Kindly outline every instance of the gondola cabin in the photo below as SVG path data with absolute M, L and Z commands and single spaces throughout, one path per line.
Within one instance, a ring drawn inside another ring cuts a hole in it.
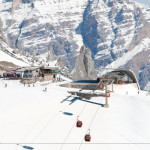
M 120 80 L 119 79 L 118 84 L 123 84 L 123 82 L 124 81 Z
M 86 134 L 84 139 L 85 139 L 86 142 L 90 142 L 91 140 L 91 135 L 90 134 Z
M 80 127 L 81 129 L 82 125 L 82 121 L 80 121 L 78 120 L 76 124 L 76 127 Z
M 107 91 L 105 96 L 108 97 L 110 97 L 110 92 Z
M 103 84 L 99 84 L 99 88 L 100 90 L 104 90 L 104 85 Z

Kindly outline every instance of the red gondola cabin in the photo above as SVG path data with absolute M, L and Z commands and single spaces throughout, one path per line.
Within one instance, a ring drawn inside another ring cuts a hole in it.
M 120 80 L 119 79 L 118 84 L 122 84 L 123 82 L 124 81 Z
M 103 84 L 99 84 L 99 89 L 102 90 L 104 89 L 104 85 Z
M 82 125 L 82 121 L 80 121 L 78 120 L 76 124 L 76 127 L 80 127 L 81 129 Z
M 91 135 L 90 134 L 86 134 L 84 139 L 85 139 L 86 142 L 90 142 L 91 140 Z
M 106 97 L 110 97 L 110 92 L 106 92 L 106 96 L 105 94 Z

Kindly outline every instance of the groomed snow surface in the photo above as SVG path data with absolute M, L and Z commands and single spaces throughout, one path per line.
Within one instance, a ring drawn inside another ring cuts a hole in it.
M 58 86 L 60 83 L 47 82 L 43 83 L 37 83 L 29 87 L 26 84 L 25 86 L 18 81 L 10 81 L 1 79 L 0 84 L 0 150 L 25 150 L 29 149 L 40 150 L 150 150 L 150 96 L 148 93 L 140 91 L 139 94 L 132 86 L 127 86 L 125 94 L 119 94 L 111 93 L 111 97 L 109 99 L 109 108 L 105 108 L 100 105 L 104 103 L 104 97 L 97 97 L 90 100 L 71 95 L 66 91 L 71 91 L 76 89 L 70 89 Z M 91 138 L 91 142 L 85 142 L 84 139 L 85 134 L 88 133 L 88 129 L 90 129 Z M 82 128 L 76 128 L 77 115 L 83 123 Z M 47 87 L 47 92 L 42 91 Z M 7 82 L 7 87 L 4 86 Z

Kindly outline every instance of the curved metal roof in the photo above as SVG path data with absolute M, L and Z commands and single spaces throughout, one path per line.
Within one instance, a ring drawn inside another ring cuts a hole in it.
M 120 71 L 121 73 L 121 71 L 125 73 L 130 76 L 133 80 L 134 83 L 137 83 L 138 91 L 140 89 L 138 81 L 135 74 L 134 75 L 133 71 L 124 69 L 120 69 L 106 68 L 98 68 L 101 69 L 112 70 L 116 71 Z

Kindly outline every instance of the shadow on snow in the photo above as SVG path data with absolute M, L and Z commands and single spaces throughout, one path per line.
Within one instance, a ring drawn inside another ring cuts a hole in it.
M 68 97 L 62 100 L 61 103 L 66 102 L 64 101 L 69 101 L 71 103 L 69 105 L 73 104 L 74 102 L 78 100 L 89 103 L 102 106 L 103 108 L 103 104 L 95 102 L 94 102 L 87 100 L 84 99 L 80 97 L 73 97 L 70 101 L 69 99 L 73 96 L 68 96 Z

